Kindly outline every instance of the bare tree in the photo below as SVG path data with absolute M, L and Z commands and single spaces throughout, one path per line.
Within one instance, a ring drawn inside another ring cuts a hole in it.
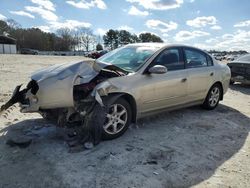
M 76 51 L 77 49 L 77 51 L 81 50 L 81 42 L 80 37 L 81 39 L 79 29 L 75 29 L 77 30 L 72 30 L 72 33 L 71 34 L 73 38 L 75 46 L 74 44 L 74 50 Z
M 0 34 L 9 33 L 11 29 L 5 21 L 1 20 L 0 21 Z
M 92 30 L 89 28 L 87 28 L 83 27 L 79 29 L 79 35 L 82 46 L 86 51 L 90 51 L 89 50 L 91 46 L 91 45 L 95 45 L 96 43 L 96 39 L 95 35 L 94 35 Z
M 71 50 L 73 45 L 72 46 L 73 40 L 71 34 L 71 30 L 68 28 L 60 28 L 62 29 L 58 29 L 57 32 L 58 35 L 61 39 L 60 43 L 61 49 L 59 50 L 67 51 Z
M 12 29 L 16 29 L 21 28 L 21 25 L 13 19 L 8 19 L 7 22 L 8 26 Z

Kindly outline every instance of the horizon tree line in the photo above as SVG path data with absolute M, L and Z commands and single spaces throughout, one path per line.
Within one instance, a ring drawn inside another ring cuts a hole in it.
M 12 37 L 16 39 L 17 49 L 19 50 L 22 48 L 29 48 L 38 50 L 43 51 L 89 51 L 90 49 L 94 49 L 99 50 L 103 48 L 102 42 L 105 48 L 112 50 L 119 47 L 130 43 L 143 42 L 164 42 L 159 36 L 151 33 L 142 33 L 138 35 L 130 33 L 129 31 L 123 30 L 115 30 L 111 29 L 107 31 L 103 37 L 95 35 L 91 28 L 81 27 L 73 29 L 67 28 L 61 28 L 53 32 L 45 32 L 38 28 L 22 28 L 22 26 L 13 19 L 9 19 L 5 21 L 0 20 L 0 35 L 4 35 Z

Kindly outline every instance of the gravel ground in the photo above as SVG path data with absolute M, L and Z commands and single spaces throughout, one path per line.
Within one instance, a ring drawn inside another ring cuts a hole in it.
M 6 116 L 0 116 L 0 187 L 9 188 L 18 187 L 22 188 L 35 187 L 62 187 L 105 187 L 109 188 L 124 187 L 150 187 L 154 188 L 169 187 L 250 187 L 250 138 L 249 134 L 250 126 L 250 87 L 237 84 L 231 86 L 218 108 L 212 111 L 206 111 L 198 107 L 194 107 L 171 112 L 167 112 L 140 120 L 136 125 L 132 125 L 123 136 L 115 140 L 103 142 L 93 149 L 77 153 L 69 153 L 66 145 L 60 134 L 60 130 L 44 120 L 37 114 L 21 114 L 17 106 L 10 109 Z M 53 64 L 84 59 L 81 57 L 30 56 L 26 55 L 0 55 L 0 104 L 8 100 L 15 86 L 21 83 L 26 83 L 29 79 L 30 74 L 36 70 Z M 23 149 L 6 145 L 6 140 L 11 137 L 19 136 L 24 134 L 29 135 L 33 138 L 31 145 Z

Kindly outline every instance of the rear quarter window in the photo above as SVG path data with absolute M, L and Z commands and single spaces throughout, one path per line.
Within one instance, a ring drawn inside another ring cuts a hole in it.
M 185 56 L 186 62 L 187 69 L 188 68 L 192 68 L 207 67 L 208 65 L 206 54 L 202 52 L 195 49 L 191 49 L 187 48 L 189 49 L 184 49 Z
M 207 65 L 209 66 L 213 66 L 213 62 L 212 58 L 208 55 L 207 56 Z

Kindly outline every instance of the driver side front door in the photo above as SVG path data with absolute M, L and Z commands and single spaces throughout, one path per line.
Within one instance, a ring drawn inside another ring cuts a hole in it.
M 187 98 L 187 71 L 184 66 L 184 63 L 181 49 L 177 48 L 169 48 L 171 49 L 166 49 L 161 52 L 152 62 L 147 69 L 153 66 L 157 65 L 161 65 L 165 66 L 168 70 L 165 74 L 155 74 L 146 72 L 142 75 L 140 80 L 143 84 L 140 89 L 141 95 L 141 102 L 142 106 L 141 112 L 144 113 L 165 108 L 179 105 L 185 103 Z

